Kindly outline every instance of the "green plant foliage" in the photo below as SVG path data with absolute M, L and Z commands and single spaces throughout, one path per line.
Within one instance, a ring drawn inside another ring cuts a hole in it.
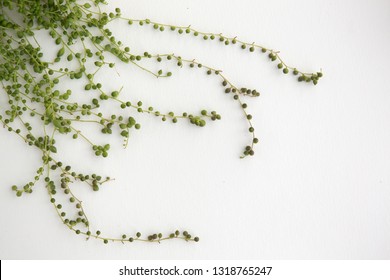
M 205 65 L 195 59 L 187 59 L 175 54 L 134 53 L 129 46 L 125 46 L 112 32 L 108 27 L 109 23 L 115 21 L 125 21 L 129 28 L 151 28 L 158 32 L 174 32 L 181 36 L 193 36 L 196 40 L 214 41 L 227 47 L 235 46 L 242 51 L 255 55 L 267 55 L 282 73 L 297 76 L 298 81 L 316 85 L 323 75 L 321 72 L 313 73 L 305 73 L 287 65 L 282 59 L 277 51 L 252 43 L 247 43 L 235 37 L 229 37 L 217 33 L 201 32 L 189 26 L 178 26 L 160 23 L 147 19 L 142 20 L 125 18 L 118 7 L 113 12 L 103 12 L 105 1 L 48 0 L 44 1 L 32 0 L 1 0 L 0 25 L 0 83 L 7 101 L 0 104 L 0 121 L 3 127 L 16 135 L 42 155 L 42 163 L 32 181 L 20 186 L 11 186 L 17 197 L 32 193 L 35 186 L 39 183 L 44 183 L 47 189 L 49 199 L 62 222 L 71 230 L 79 235 L 100 240 L 106 244 L 110 242 L 159 242 L 170 239 L 179 239 L 196 242 L 200 240 L 186 231 L 181 232 L 175 230 L 168 234 L 154 233 L 144 236 L 139 232 L 132 235 L 124 234 L 117 238 L 104 236 L 100 231 L 92 231 L 82 201 L 73 194 L 71 187 L 74 182 L 83 182 L 94 191 L 98 191 L 111 178 L 95 174 L 83 174 L 75 171 L 56 157 L 58 149 L 56 139 L 61 136 L 72 141 L 85 141 L 90 147 L 91 152 L 98 157 L 109 157 L 110 143 L 98 144 L 100 139 L 90 139 L 76 127 L 78 123 L 86 123 L 98 127 L 102 134 L 110 135 L 115 133 L 122 137 L 126 148 L 132 132 L 142 128 L 136 119 L 136 114 L 147 114 L 172 123 L 183 121 L 198 127 L 206 126 L 207 122 L 221 120 L 221 116 L 215 111 L 200 110 L 198 114 L 185 112 L 178 114 L 171 112 L 163 113 L 152 107 L 145 107 L 141 101 L 126 100 L 122 96 L 122 88 L 107 92 L 96 77 L 97 73 L 113 68 L 120 63 L 135 67 L 158 78 L 172 78 L 172 72 L 162 69 L 156 72 L 145 67 L 143 61 L 152 61 L 159 65 L 166 63 L 174 64 L 181 68 L 186 67 L 195 71 L 203 71 L 206 76 L 213 75 L 221 85 L 221 91 L 237 103 L 248 126 L 250 141 L 243 149 L 242 158 L 254 155 L 254 146 L 259 142 L 252 124 L 252 115 L 248 113 L 248 106 L 243 99 L 257 97 L 261 94 L 255 89 L 236 86 L 218 69 Z M 52 60 L 44 60 L 46 40 L 40 40 L 36 33 L 46 33 L 57 47 L 56 54 Z M 103 103 L 121 110 L 121 115 L 107 115 L 100 108 Z M 83 88 L 75 92 L 70 89 L 62 90 L 69 83 L 77 80 L 83 82 Z M 64 193 L 67 198 L 60 203 L 59 192 Z M 62 205 L 66 203 L 72 205 L 66 213 Z M 88 102 L 82 102 L 86 92 L 90 98 Z M 33 127 L 32 123 L 41 123 L 40 127 Z

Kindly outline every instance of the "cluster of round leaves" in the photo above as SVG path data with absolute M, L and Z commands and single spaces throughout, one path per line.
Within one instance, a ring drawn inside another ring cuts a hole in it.
M 284 74 L 292 73 L 297 76 L 299 81 L 318 83 L 323 73 L 305 73 L 285 64 L 277 51 L 220 34 L 197 31 L 190 26 L 183 27 L 158 23 L 150 20 L 136 20 L 123 17 L 119 8 L 109 13 L 101 11 L 104 0 L 91 0 L 81 4 L 74 0 L 5 0 L 0 3 L 2 10 L 0 17 L 0 82 L 7 99 L 7 104 L 1 104 L 0 123 L 10 132 L 14 133 L 30 146 L 37 148 L 42 155 L 42 164 L 38 169 L 33 180 L 20 187 L 13 185 L 12 189 L 18 197 L 32 192 L 35 185 L 42 180 L 46 185 L 50 200 L 63 223 L 71 230 L 86 237 L 99 239 L 106 243 L 110 241 L 127 242 L 141 241 L 150 242 L 159 242 L 170 239 L 182 239 L 186 241 L 199 241 L 199 237 L 194 237 L 186 231 L 176 231 L 164 237 L 162 233 L 148 234 L 144 239 L 139 231 L 134 237 L 124 235 L 120 238 L 102 237 L 100 230 L 93 233 L 81 201 L 72 193 L 71 186 L 73 182 L 82 182 L 90 186 L 93 191 L 98 191 L 101 185 L 112 179 L 95 174 L 87 175 L 73 171 L 71 167 L 54 159 L 58 149 L 56 140 L 59 135 L 75 140 L 80 139 L 88 143 L 96 157 L 109 157 L 110 143 L 101 144 L 99 139 L 91 139 L 77 127 L 80 123 L 95 125 L 102 134 L 110 135 L 117 131 L 127 146 L 132 130 L 139 130 L 141 126 L 134 117 L 133 113 L 154 115 L 164 121 L 171 120 L 173 124 L 183 119 L 198 127 L 204 127 L 208 120 L 215 121 L 222 118 L 215 110 L 201 110 L 199 114 L 183 113 L 177 115 L 173 112 L 163 113 L 150 106 L 145 106 L 142 101 L 133 102 L 122 98 L 122 90 L 105 89 L 102 83 L 96 80 L 99 72 L 114 68 L 117 63 L 129 64 L 158 78 L 168 78 L 173 76 L 172 71 L 160 69 L 156 71 L 142 66 L 143 60 L 155 60 L 157 65 L 173 63 L 180 68 L 201 69 L 206 75 L 218 77 L 221 81 L 225 94 L 232 97 L 242 111 L 248 124 L 252 142 L 244 149 L 242 157 L 254 156 L 254 145 L 258 143 L 252 123 L 252 115 L 247 112 L 248 106 L 241 98 L 260 96 L 258 90 L 235 86 L 220 70 L 190 59 L 186 59 L 174 54 L 135 53 L 114 36 L 107 25 L 114 20 L 125 20 L 129 25 L 150 26 L 161 33 L 166 30 L 201 38 L 205 41 L 217 41 L 226 46 L 239 45 L 242 50 L 267 54 L 271 61 L 275 61 Z M 40 39 L 35 33 L 44 30 L 58 48 L 52 61 L 45 60 L 45 41 Z M 80 102 L 79 96 L 82 89 L 76 93 L 69 89 L 64 90 L 59 88 L 76 79 L 83 83 L 84 95 L 91 99 L 86 102 Z M 103 103 L 122 110 L 122 114 L 105 114 L 101 108 Z M 72 212 L 67 212 L 64 202 L 60 203 L 63 198 L 69 205 L 74 206 Z M 33 128 L 31 118 L 41 123 L 41 129 Z M 23 19 L 19 23 L 14 18 Z M 58 197 L 59 192 L 64 196 Z

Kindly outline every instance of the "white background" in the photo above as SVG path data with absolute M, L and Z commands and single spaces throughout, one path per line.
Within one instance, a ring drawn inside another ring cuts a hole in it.
M 86 144 L 61 139 L 61 152 L 65 161 L 81 172 L 112 175 L 116 180 L 95 194 L 83 185 L 74 186 L 75 191 L 84 201 L 87 213 L 93 225 L 109 235 L 120 236 L 124 233 L 187 230 L 201 238 L 200 243 L 166 242 L 159 244 L 106 245 L 94 240 L 88 242 L 66 229 L 59 221 L 42 184 L 37 186 L 33 194 L 17 199 L 9 189 L 12 184 L 20 185 L 31 179 L 39 165 L 39 152 L 28 147 L 13 135 L 1 129 L 0 162 L 0 259 L 381 259 L 390 257 L 390 66 L 390 1 L 235 1 L 191 1 L 187 0 L 153 1 L 116 1 L 124 14 L 134 18 L 149 18 L 161 22 L 192 26 L 197 29 L 235 36 L 280 50 L 286 62 L 305 71 L 318 71 L 321 67 L 326 75 L 317 87 L 297 83 L 292 76 L 284 77 L 265 56 L 244 52 L 237 47 L 229 47 L 167 32 L 159 34 L 150 27 L 142 28 L 119 25 L 114 34 L 136 52 L 175 53 L 221 69 L 236 85 L 257 88 L 262 94 L 261 98 L 248 100 L 249 110 L 254 116 L 254 124 L 261 143 L 254 158 L 240 160 L 239 155 L 248 140 L 246 123 L 237 104 L 224 95 L 217 77 L 206 77 L 202 71 L 179 70 L 172 66 L 174 76 L 168 80 L 159 80 L 131 66 L 119 67 L 120 77 L 114 72 L 104 77 L 104 85 L 112 89 L 124 86 L 123 96 L 135 101 L 139 99 L 163 111 L 198 112 L 202 109 L 218 110 L 224 120 L 201 129 L 182 123 L 174 125 L 146 116 L 133 115 L 143 124 L 142 130 L 133 134 L 127 151 L 122 149 L 119 137 L 111 137 L 112 154 L 108 160 L 95 159 Z

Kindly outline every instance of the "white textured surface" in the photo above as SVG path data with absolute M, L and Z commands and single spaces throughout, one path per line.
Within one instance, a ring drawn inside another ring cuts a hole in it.
M 91 221 L 104 232 L 119 236 L 124 232 L 170 231 L 177 228 L 185 229 L 201 237 L 201 243 L 167 242 L 160 244 L 107 245 L 94 241 L 86 242 L 66 229 L 55 214 L 42 185 L 30 196 L 17 199 L 9 189 L 12 184 L 22 184 L 32 177 L 39 163 L 38 153 L 4 130 L 0 130 L 0 259 L 329 259 L 390 258 L 390 84 L 389 80 L 390 42 L 390 3 L 386 1 L 251 1 L 225 0 L 199 1 L 181 0 L 159 1 L 116 1 L 124 14 L 134 18 L 150 18 L 160 22 L 189 25 L 204 31 L 222 32 L 278 49 L 287 63 L 306 71 L 324 70 L 325 78 L 315 87 L 297 83 L 291 76 L 284 77 L 262 56 L 243 52 L 237 48 L 175 35 L 170 32 L 159 33 L 147 28 L 122 28 L 114 32 L 136 51 L 143 52 L 175 53 L 220 68 L 235 84 L 258 88 L 262 93 L 262 98 L 247 100 L 261 143 L 254 158 L 240 161 L 239 155 L 247 139 L 246 124 L 237 105 L 223 94 L 218 79 L 205 77 L 202 72 L 174 69 L 174 77 L 169 80 L 158 80 L 130 66 L 120 68 L 121 78 L 105 77 L 107 86 L 123 86 L 133 101 L 139 99 L 164 111 L 170 110 L 196 112 L 202 109 L 215 109 L 223 115 L 223 121 L 198 129 L 183 123 L 174 126 L 146 116 L 137 116 L 144 129 L 133 135 L 128 150 L 122 150 L 120 141 L 112 138 L 113 151 L 109 160 L 96 160 L 82 142 L 77 145 L 62 140 L 64 157 L 77 170 L 111 175 L 117 180 L 95 194 L 83 187 L 76 191 L 85 203 Z

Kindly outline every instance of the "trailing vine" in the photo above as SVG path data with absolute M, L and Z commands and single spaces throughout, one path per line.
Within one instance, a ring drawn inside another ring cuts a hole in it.
M 175 230 L 168 234 L 154 233 L 144 236 L 140 232 L 130 235 L 124 234 L 117 238 L 106 237 L 99 231 L 92 230 L 82 202 L 72 191 L 72 183 L 82 182 L 95 191 L 112 178 L 94 174 L 85 174 L 75 171 L 56 157 L 58 147 L 56 140 L 59 136 L 86 142 L 97 157 L 109 157 L 110 143 L 100 143 L 99 139 L 92 139 L 76 127 L 79 122 L 94 125 L 101 133 L 110 135 L 116 133 L 123 138 L 125 148 L 128 144 L 131 132 L 142 127 L 135 119 L 135 114 L 148 114 L 165 121 L 176 123 L 181 120 L 199 127 L 204 127 L 208 121 L 222 120 L 218 112 L 202 110 L 198 113 L 186 113 L 162 112 L 155 108 L 144 106 L 142 101 L 127 100 L 122 93 L 123 88 L 113 89 L 105 89 L 96 77 L 99 72 L 115 67 L 115 63 L 123 63 L 140 69 L 157 78 L 170 78 L 173 74 L 162 67 L 156 71 L 145 66 L 143 61 L 153 61 L 158 65 L 174 64 L 181 68 L 186 67 L 203 71 L 207 75 L 214 75 L 223 88 L 223 93 L 230 97 L 240 108 L 247 123 L 250 140 L 243 150 L 242 158 L 255 155 L 254 149 L 258 141 L 245 98 L 257 97 L 261 94 L 256 90 L 234 84 L 222 71 L 193 59 L 184 58 L 176 54 L 135 53 L 114 36 L 108 25 L 113 21 L 125 21 L 131 29 L 136 25 L 143 28 L 152 28 L 159 32 L 174 32 L 181 36 L 190 35 L 205 41 L 212 41 L 229 46 L 236 46 L 248 52 L 268 56 L 270 61 L 275 63 L 282 73 L 295 75 L 298 81 L 316 85 L 322 76 L 322 72 L 306 73 L 288 65 L 282 59 L 279 52 L 254 43 L 248 43 L 237 38 L 226 36 L 222 34 L 199 31 L 190 26 L 179 26 L 161 23 L 146 19 L 132 19 L 124 17 L 119 7 L 111 12 L 103 11 L 104 0 L 77 1 L 73 0 L 0 0 L 1 5 L 0 24 L 0 81 L 6 102 L 0 103 L 0 121 L 3 127 L 16 135 L 42 155 L 42 163 L 31 182 L 19 186 L 13 185 L 12 189 L 18 197 L 32 193 L 35 186 L 43 182 L 47 190 L 49 199 L 62 222 L 72 231 L 87 238 L 94 238 L 105 242 L 159 242 L 169 239 L 179 239 L 196 242 L 200 239 L 185 231 Z M 38 39 L 41 33 L 48 34 L 57 48 L 56 55 L 51 59 L 47 59 L 47 41 Z M 69 89 L 63 90 L 59 87 L 78 79 L 85 87 L 76 92 Z M 120 115 L 109 115 L 100 109 L 103 102 L 122 110 Z M 88 92 L 89 102 L 80 102 L 80 95 Z M 70 209 L 64 210 L 64 203 L 71 205 Z M 59 193 L 63 193 L 67 199 L 57 197 Z M 33 127 L 32 122 L 40 123 L 40 127 Z M 115 57 L 112 63 L 106 56 Z

